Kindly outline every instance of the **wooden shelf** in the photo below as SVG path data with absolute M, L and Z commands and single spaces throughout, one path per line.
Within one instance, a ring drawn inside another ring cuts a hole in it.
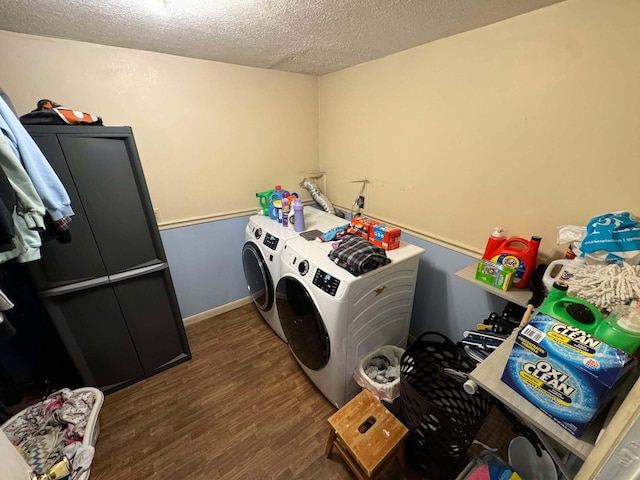
M 488 292 L 494 295 L 498 296 L 521 306 L 526 307 L 533 293 L 528 288 L 522 289 L 513 289 L 506 291 L 506 292 L 476 280 L 475 277 L 477 267 L 477 263 L 474 263 L 455 273 L 455 275 L 476 285 Z
M 514 343 L 518 330 L 517 328 L 506 341 L 473 370 L 470 376 L 477 384 L 501 402 L 518 417 L 538 428 L 548 436 L 565 448 L 584 460 L 594 447 L 595 441 L 600 429 L 594 426 L 588 427 L 580 439 L 576 438 L 557 424 L 548 416 L 519 394 L 502 382 L 501 377 Z

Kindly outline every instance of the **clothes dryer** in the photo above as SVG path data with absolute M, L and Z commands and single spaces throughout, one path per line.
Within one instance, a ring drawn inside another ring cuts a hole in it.
M 287 341 L 280 325 L 275 304 L 276 288 L 277 283 L 280 278 L 280 255 L 286 241 L 292 238 L 299 238 L 299 233 L 294 230 L 292 226 L 284 227 L 276 221 L 261 215 L 255 215 L 250 218 L 245 230 L 245 243 L 242 250 L 242 262 L 248 291 L 260 313 L 272 329 L 282 340 Z M 324 232 L 347 223 L 344 219 L 315 208 L 308 207 L 304 209 L 305 223 L 307 231 L 316 229 Z
M 283 250 L 281 276 L 277 288 L 279 293 L 276 300 L 280 322 L 294 357 L 307 375 L 334 406 L 340 408 L 359 392 L 359 388 L 353 379 L 353 374 L 361 358 L 384 345 L 406 346 L 413 303 L 419 259 L 424 249 L 402 242 L 400 248 L 386 252 L 392 263 L 357 277 L 335 264 L 327 257 L 332 245 L 306 241 L 301 238 L 293 238 L 286 243 Z

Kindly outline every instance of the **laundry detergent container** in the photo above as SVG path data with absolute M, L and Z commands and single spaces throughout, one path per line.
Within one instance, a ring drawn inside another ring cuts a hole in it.
M 471 396 L 463 390 L 463 384 L 474 365 L 454 343 L 443 335 L 436 332 L 425 332 L 407 350 L 401 358 L 400 377 L 400 417 L 409 430 L 409 436 L 406 442 L 406 452 L 408 463 L 421 473 L 428 474 L 430 478 L 452 478 L 463 465 L 464 455 L 472 443 L 491 407 L 490 396 L 479 392 Z

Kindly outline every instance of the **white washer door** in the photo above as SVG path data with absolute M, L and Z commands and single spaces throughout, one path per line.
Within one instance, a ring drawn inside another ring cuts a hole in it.
M 302 364 L 311 370 L 318 371 L 325 367 L 329 361 L 330 355 L 330 342 L 326 327 L 320 313 L 304 285 L 293 277 L 285 276 L 278 283 L 276 304 L 282 328 L 292 351 Z
M 254 303 L 259 310 L 264 311 L 270 310 L 274 302 L 274 287 L 271 275 L 267 265 L 258 247 L 252 242 L 246 242 L 243 247 L 242 254 L 243 267 L 248 289 Z

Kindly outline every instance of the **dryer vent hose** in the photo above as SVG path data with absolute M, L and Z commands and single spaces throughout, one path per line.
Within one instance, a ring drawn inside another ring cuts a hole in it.
M 327 212 L 338 216 L 344 218 L 344 214 L 333 207 L 332 203 L 329 200 L 326 195 L 324 195 L 317 185 L 311 181 L 305 178 L 300 185 L 301 186 L 308 190 L 313 199 L 320 205 L 323 210 Z

